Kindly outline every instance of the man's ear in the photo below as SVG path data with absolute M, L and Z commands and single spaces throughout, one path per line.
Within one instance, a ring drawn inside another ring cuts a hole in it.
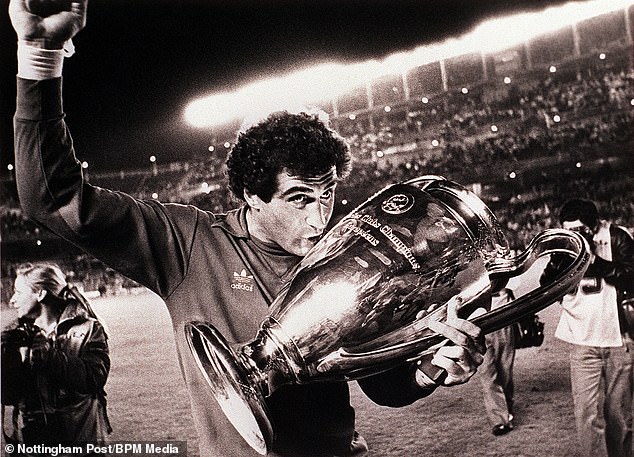
M 251 194 L 248 190 L 244 189 L 244 198 L 246 202 L 249 207 L 255 210 L 259 210 L 262 206 L 264 202 L 263 202 L 261 198 L 255 194 Z
M 37 297 L 37 301 L 41 303 L 45 298 L 48 292 L 48 291 L 43 289 L 39 291 Z

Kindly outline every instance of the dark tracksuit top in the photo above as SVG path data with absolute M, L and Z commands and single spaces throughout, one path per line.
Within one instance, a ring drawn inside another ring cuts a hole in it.
M 274 297 L 288 279 L 283 274 L 301 259 L 254 242 L 246 230 L 245 207 L 219 216 L 192 206 L 137 200 L 130 195 L 93 186 L 83 180 L 80 164 L 75 157 L 71 137 L 64 120 L 61 92 L 61 78 L 39 81 L 18 79 L 17 109 L 14 121 L 17 183 L 19 199 L 25 214 L 116 270 L 158 294 L 165 301 L 172 321 L 181 371 L 188 388 L 194 420 L 199 436 L 200 455 L 206 457 L 247 457 L 257 455 L 235 431 L 217 405 L 188 348 L 184 333 L 184 324 L 194 320 L 210 322 L 232 343 L 251 341 L 269 310 L 264 296 L 254 282 L 253 287 L 234 288 L 234 273 L 251 275 L 256 270 L 270 294 Z M 274 449 L 283 456 L 343 454 L 349 445 L 354 428 L 354 409 L 350 406 L 348 385 L 344 382 L 298 386 L 284 386 L 267 399 L 280 440 Z M 404 405 L 429 394 L 429 390 L 419 389 L 413 383 L 412 368 L 406 366 L 380 376 L 376 376 L 359 383 L 375 402 L 393 406 Z M 235 238 L 246 253 L 247 263 L 241 260 L 228 237 Z

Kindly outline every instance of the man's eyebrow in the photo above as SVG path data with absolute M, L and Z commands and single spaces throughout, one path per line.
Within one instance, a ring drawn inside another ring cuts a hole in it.
M 281 193 L 280 197 L 284 197 L 295 193 L 314 193 L 314 189 L 308 186 L 294 186 Z
M 297 185 L 290 188 L 280 194 L 280 197 L 285 197 L 292 194 L 297 193 L 302 193 L 313 194 L 315 193 L 315 189 L 311 187 L 307 186 Z M 334 179 L 330 182 L 326 184 L 328 184 L 325 190 L 329 190 L 337 184 L 337 180 Z

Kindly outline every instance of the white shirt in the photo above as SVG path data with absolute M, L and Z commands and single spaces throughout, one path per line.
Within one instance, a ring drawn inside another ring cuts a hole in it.
M 598 347 L 620 347 L 623 343 L 619 323 L 617 304 L 617 292 L 614 286 L 607 284 L 603 278 L 588 277 L 582 279 L 575 290 L 563 297 L 561 304 L 562 312 L 555 334 L 557 338 L 573 344 Z M 596 255 L 608 260 L 612 260 L 609 227 L 609 223 L 602 221 L 600 227 L 593 240 L 596 248 Z

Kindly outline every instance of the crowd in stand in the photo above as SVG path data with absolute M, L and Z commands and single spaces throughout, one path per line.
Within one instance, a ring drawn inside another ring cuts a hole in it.
M 492 205 L 495 213 L 512 248 L 521 251 L 536 234 L 546 229 L 558 227 L 557 209 L 569 198 L 586 198 L 596 202 L 602 216 L 634 233 L 634 176 L 625 172 L 603 168 L 575 177 L 565 174 L 540 183 L 529 190 L 517 195 L 504 205 Z
M 632 152 L 632 116 L 634 112 L 634 72 L 608 70 L 598 75 L 588 74 L 571 81 L 559 82 L 551 77 L 508 93 L 506 97 L 488 101 L 484 89 L 465 94 L 447 94 L 429 104 L 413 103 L 403 117 L 379 117 L 373 129 L 367 119 L 336 119 L 334 125 L 347 139 L 357 159 L 352 177 L 338 190 L 339 202 L 337 210 L 341 215 L 386 185 L 426 174 L 438 174 L 465 184 L 485 181 L 493 167 L 529 162 L 541 158 L 556 158 L 559 162 L 587 161 L 606 156 L 626 156 Z M 546 178 L 528 183 L 513 183 L 513 198 L 490 202 L 513 248 L 521 249 L 537 232 L 555 226 L 556 217 L 552 212 L 569 196 L 583 196 L 596 200 L 605 216 L 629 228 L 634 227 L 634 179 L 631 172 L 597 169 L 582 175 L 551 174 Z M 156 198 L 151 194 L 156 191 L 160 200 L 194 204 L 215 212 L 222 212 L 236 205 L 227 191 L 222 165 L 224 158 L 222 154 L 213 154 L 210 158 L 176 171 L 169 180 L 163 175 L 148 178 L 136 185 L 135 194 L 143 198 Z M 22 217 L 8 186 L 4 187 L 2 212 L 2 235 L 4 241 L 53 237 Z M 432 145 L 427 141 L 436 133 L 440 142 Z M 381 157 L 392 148 L 391 157 Z M 9 273 L 3 263 L 3 278 Z M 398 146 L 410 145 L 399 152 Z
M 506 96 L 487 101 L 484 87 L 465 93 L 447 93 L 425 104 L 414 102 L 407 113 L 399 117 L 375 114 L 373 129 L 367 117 L 351 119 L 338 119 L 335 123 L 337 129 L 345 135 L 357 157 L 363 160 L 377 160 L 377 155 L 417 151 L 419 163 L 436 173 L 457 172 L 462 165 L 488 167 L 501 161 L 518 161 L 557 154 L 577 154 L 581 160 L 591 155 L 596 146 L 626 141 L 631 137 L 632 111 L 631 102 L 634 98 L 634 76 L 632 72 L 608 70 L 604 73 L 584 75 L 570 81 L 560 82 L 550 77 L 519 89 L 506 91 Z

